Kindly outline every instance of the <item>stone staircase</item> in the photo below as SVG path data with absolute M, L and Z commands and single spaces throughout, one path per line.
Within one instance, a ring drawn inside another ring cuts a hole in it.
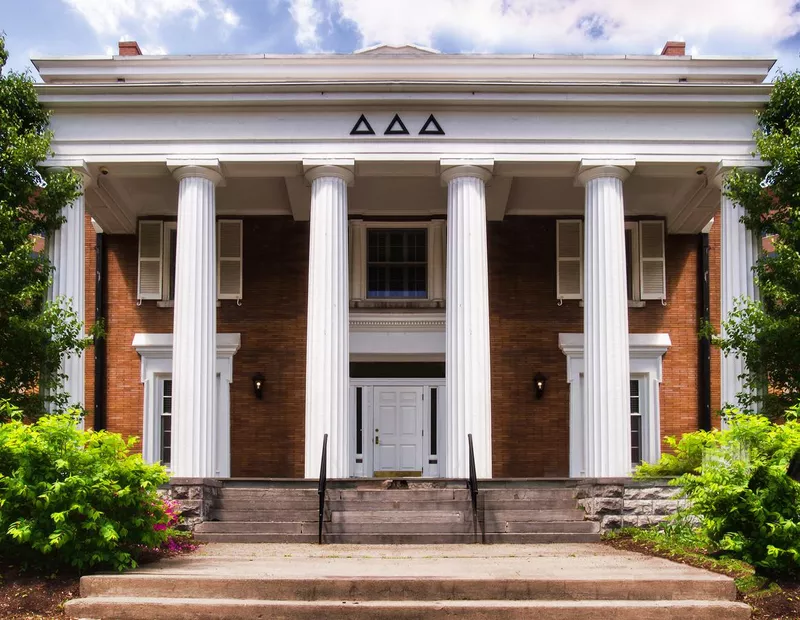
M 81 579 L 81 598 L 67 602 L 65 610 L 67 618 L 138 620 L 242 619 L 299 620 L 462 619 L 479 620 L 605 620 L 748 620 L 750 607 L 736 601 L 733 579 L 656 558 L 617 551 L 601 545 L 409 545 L 403 546 L 359 545 L 332 547 L 313 545 L 219 545 L 205 547 L 195 554 L 170 559 L 126 573 L 86 576 Z
M 578 507 L 575 488 L 557 484 L 490 481 L 481 484 L 478 502 L 477 520 L 474 519 L 470 494 L 463 481 L 451 480 L 333 480 L 328 483 L 323 526 L 323 543 L 361 544 L 516 543 L 592 542 L 600 540 L 598 523 L 585 520 L 584 511 Z M 210 520 L 198 525 L 195 530 L 197 540 L 211 542 L 316 542 L 318 538 L 318 496 L 314 481 L 231 482 L 221 488 L 212 508 Z

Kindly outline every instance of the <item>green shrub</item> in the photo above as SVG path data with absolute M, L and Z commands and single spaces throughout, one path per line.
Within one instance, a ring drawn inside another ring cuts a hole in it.
M 718 445 L 719 439 L 719 431 L 700 431 L 684 434 L 679 441 L 674 437 L 666 437 L 665 442 L 673 452 L 663 454 L 658 462 L 653 464 L 643 463 L 636 468 L 635 477 L 640 478 L 659 478 L 682 475 L 688 473 L 696 473 L 702 464 L 703 456 L 709 448 Z
M 146 464 L 138 454 L 128 454 L 135 440 L 124 441 L 119 434 L 79 430 L 77 412 L 45 416 L 32 424 L 22 423 L 19 411 L 7 403 L 0 403 L 0 412 L 13 420 L 0 426 L 0 551 L 5 557 L 31 564 L 48 565 L 70 565 L 80 570 L 92 567 L 112 567 L 120 570 L 135 566 L 138 555 L 145 549 L 161 546 L 167 540 L 163 524 L 168 522 L 163 503 L 157 495 L 157 487 L 169 479 L 163 466 Z
M 797 407 L 787 413 L 785 423 L 777 424 L 762 416 L 739 414 L 731 416 L 729 429 L 710 433 L 701 432 L 684 435 L 678 445 L 683 444 L 684 450 L 672 458 L 662 458 L 663 469 L 677 473 L 681 468 L 688 472 L 673 480 L 674 484 L 682 486 L 690 502 L 689 513 L 697 517 L 700 532 L 716 550 L 754 565 L 762 573 L 774 575 L 800 573 L 800 485 L 787 475 L 788 464 L 800 447 L 800 424 L 797 420 Z

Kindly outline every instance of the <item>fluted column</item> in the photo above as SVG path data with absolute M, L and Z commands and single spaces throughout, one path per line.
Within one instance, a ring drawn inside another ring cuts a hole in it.
M 449 477 L 468 477 L 469 469 L 467 435 L 473 435 L 477 476 L 490 479 L 492 472 L 491 407 L 488 278 L 485 183 L 492 177 L 489 171 L 481 167 L 465 165 L 445 170 L 441 179 L 448 185 L 446 295 L 446 391 L 447 397 L 445 475 Z
M 757 237 L 739 220 L 744 214 L 744 209 L 724 194 L 724 175 L 720 174 L 714 180 L 722 190 L 720 210 L 721 220 L 721 319 L 724 321 L 734 309 L 736 300 L 744 297 L 754 299 L 758 299 L 758 291 L 755 284 L 753 268 L 758 258 L 760 249 Z M 746 371 L 744 361 L 739 357 L 721 352 L 721 405 L 738 406 L 739 400 L 737 396 L 744 388 L 741 376 Z
M 348 407 L 349 369 L 349 317 L 347 188 L 353 181 L 353 173 L 343 167 L 322 165 L 312 168 L 305 174 L 312 187 L 310 218 L 306 387 L 305 460 L 305 477 L 318 477 L 323 435 L 328 433 L 328 476 L 335 478 L 349 477 L 350 470 L 350 416 Z
M 87 175 L 81 174 L 81 194 L 69 205 L 61 209 L 65 221 L 60 228 L 52 233 L 47 241 L 48 258 L 54 267 L 48 298 L 53 301 L 60 297 L 67 308 L 73 311 L 81 322 L 85 322 L 85 205 L 84 190 L 90 179 Z M 85 354 L 82 350 L 79 354 L 62 356 L 61 371 L 66 376 L 62 390 L 68 395 L 67 404 L 81 407 L 85 406 Z
M 197 165 L 186 165 L 172 171 L 179 184 L 174 307 L 172 442 L 172 474 L 178 477 L 213 477 L 216 451 L 216 332 L 215 187 L 223 179 L 215 169 Z
M 623 182 L 630 174 L 626 168 L 610 165 L 588 167 L 577 178 L 585 188 L 584 344 L 585 354 L 584 399 L 584 415 L 586 446 L 586 475 L 590 477 L 626 476 L 631 472 L 629 346 L 624 227 Z

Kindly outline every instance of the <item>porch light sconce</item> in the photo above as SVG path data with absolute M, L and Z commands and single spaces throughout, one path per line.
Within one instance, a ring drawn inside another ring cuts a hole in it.
M 252 376 L 253 387 L 256 398 L 260 400 L 263 398 L 263 389 L 265 378 L 263 374 L 260 372 Z
M 535 395 L 537 399 L 541 399 L 544 393 L 545 387 L 547 380 L 546 376 L 539 372 L 533 377 L 534 385 L 534 389 Z

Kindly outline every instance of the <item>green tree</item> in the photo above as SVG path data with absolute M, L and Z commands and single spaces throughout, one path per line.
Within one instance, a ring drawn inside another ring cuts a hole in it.
M 30 75 L 3 71 L 8 56 L 3 36 L 0 32 L 0 397 L 21 408 L 28 417 L 36 417 L 44 412 L 49 401 L 59 408 L 67 403 L 62 388 L 64 377 L 59 371 L 62 355 L 79 352 L 91 341 L 82 335 L 82 324 L 63 300 L 46 301 L 53 268 L 45 253 L 35 251 L 37 241 L 58 229 L 64 221 L 60 211 L 79 195 L 79 179 L 71 170 L 49 171 L 39 165 L 50 155 L 49 113 L 40 105 Z
M 759 237 L 770 236 L 774 242 L 774 251 L 760 255 L 755 267 L 755 276 L 760 292 L 761 301 L 739 300 L 734 311 L 724 319 L 725 337 L 714 339 L 724 352 L 741 356 L 746 366 L 745 391 L 739 396 L 746 409 L 758 405 L 762 412 L 773 418 L 800 401 L 800 72 L 778 75 L 768 104 L 758 115 L 758 129 L 755 135 L 758 156 L 769 165 L 757 171 L 733 170 L 724 191 L 737 203 L 743 207 L 742 222 Z

